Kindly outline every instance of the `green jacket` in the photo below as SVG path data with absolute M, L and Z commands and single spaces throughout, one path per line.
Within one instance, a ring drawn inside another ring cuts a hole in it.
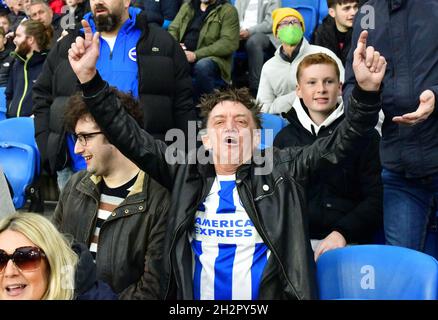
M 221 76 L 225 82 L 230 82 L 231 78 L 232 60 L 233 52 L 239 48 L 239 20 L 236 8 L 224 0 L 217 0 L 218 4 L 207 16 L 200 31 L 197 47 L 195 53 L 198 60 L 209 56 L 218 66 L 221 72 Z M 195 13 L 193 6 L 194 0 L 183 4 L 177 15 L 167 30 L 177 41 L 181 42 L 190 23 Z

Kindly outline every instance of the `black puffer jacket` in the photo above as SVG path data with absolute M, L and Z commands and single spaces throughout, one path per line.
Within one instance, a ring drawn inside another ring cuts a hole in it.
M 188 120 L 196 120 L 196 112 L 193 104 L 192 91 L 192 84 L 187 60 L 183 51 L 177 42 L 164 30 L 152 24 L 148 25 L 144 13 L 136 16 L 136 25 L 142 32 L 136 49 L 137 56 L 139 87 L 139 99 L 144 112 L 145 128 L 157 138 L 163 139 L 168 129 L 179 128 L 186 132 Z M 44 167 L 52 173 L 67 166 L 68 162 L 65 140 L 64 117 L 65 105 L 68 98 L 77 91 L 77 79 L 72 70 L 67 58 L 68 50 L 75 39 L 80 33 L 76 30 L 65 37 L 51 50 L 43 69 L 42 73 L 35 84 L 33 94 L 35 121 L 35 136 L 41 154 Z
M 6 48 L 1 52 L 0 53 L 0 85 L 1 87 L 5 87 L 7 85 L 10 72 L 13 62 L 14 58 L 10 55 L 11 51 L 7 48 Z
M 236 185 L 243 206 L 258 232 L 271 252 L 260 283 L 259 299 L 313 299 L 317 297 L 314 269 L 314 262 L 307 230 L 307 221 L 304 213 L 305 199 L 304 187 L 307 183 L 309 174 L 328 162 L 334 163 L 343 160 L 355 147 L 355 142 L 364 134 L 371 130 L 377 121 L 380 106 L 378 94 L 364 93 L 357 88 L 352 99 L 351 108 L 346 121 L 342 122 L 331 136 L 320 140 L 306 148 L 268 149 L 264 164 L 253 163 L 240 166 L 236 173 Z M 115 95 L 108 90 L 107 84 L 97 74 L 92 80 L 82 86 L 88 108 L 111 142 L 134 162 L 172 192 L 170 210 L 165 249 L 166 257 L 164 261 L 163 298 L 193 299 L 192 270 L 192 251 L 188 237 L 193 228 L 195 214 L 199 205 L 206 197 L 214 181 L 216 175 L 213 164 L 190 163 L 186 158 L 185 164 L 171 164 L 165 157 L 166 145 L 139 128 L 133 119 L 128 116 L 118 104 Z M 368 105 L 360 103 L 355 99 L 372 104 Z
M 98 248 L 96 260 L 97 270 L 97 278 L 108 283 L 121 299 L 157 299 L 159 295 L 159 278 L 161 271 L 157 265 L 159 264 L 163 253 L 162 247 L 166 226 L 167 212 L 169 205 L 169 197 L 167 191 L 150 177 L 141 172 L 126 199 L 114 210 L 112 214 L 103 224 L 100 231 Z M 90 245 L 95 230 L 100 198 L 99 183 L 102 179 L 92 175 L 86 171 L 80 171 L 71 178 L 62 193 L 53 217 L 53 221 L 60 231 L 72 235 L 76 241 Z
M 331 16 L 327 16 L 324 20 L 322 24 L 318 26 L 313 35 L 312 40 L 312 44 L 318 45 L 329 49 L 337 55 L 342 62 L 345 67 L 346 60 L 351 46 L 352 28 L 346 32 L 344 45 L 341 49 L 339 46 L 337 35 L 336 25 L 335 20 Z
M 378 226 L 382 224 L 383 196 L 381 177 L 381 169 L 379 155 L 379 144 L 380 138 L 378 132 L 374 130 L 357 142 L 356 148 L 341 165 L 335 164 L 329 164 L 316 175 L 311 176 L 307 190 L 307 199 L 310 227 L 310 238 L 315 239 L 323 239 L 333 231 L 338 231 L 344 236 L 347 242 L 367 243 L 371 240 Z M 290 123 L 287 127 L 283 128 L 275 138 L 274 145 L 279 148 L 292 147 L 300 147 L 310 145 L 321 138 L 329 136 L 344 119 L 343 114 L 330 124 L 318 131 L 317 135 L 313 134 L 301 124 L 293 107 L 285 116 Z

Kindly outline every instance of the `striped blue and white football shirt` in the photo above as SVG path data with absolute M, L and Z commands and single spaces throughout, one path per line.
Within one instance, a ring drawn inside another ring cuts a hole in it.
M 236 299 L 253 300 L 258 298 L 259 288 L 263 271 L 270 253 L 251 221 L 242 205 L 236 188 L 235 175 L 228 176 L 217 176 L 214 184 L 205 200 L 200 206 L 196 214 L 194 228 L 189 237 L 191 242 L 194 261 L 193 279 L 194 299 L 209 300 L 215 299 L 228 300 Z

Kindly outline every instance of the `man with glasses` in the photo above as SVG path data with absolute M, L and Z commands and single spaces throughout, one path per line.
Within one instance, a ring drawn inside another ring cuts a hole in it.
M 273 57 L 266 62 L 262 69 L 258 91 L 257 98 L 262 104 L 262 112 L 269 113 L 278 114 L 289 111 L 292 107 L 293 102 L 296 96 L 295 89 L 297 84 L 296 77 L 297 66 L 306 55 L 317 53 L 325 53 L 331 57 L 337 62 L 341 75 L 341 81 L 344 81 L 344 68 L 339 58 L 330 50 L 322 47 L 309 44 L 307 40 L 303 37 L 305 29 L 305 23 L 303 17 L 298 11 L 291 8 L 278 8 L 272 12 L 272 18 L 273 22 L 272 29 L 274 35 L 281 42 L 281 46 L 277 49 Z
M 121 299 L 158 299 L 159 289 L 159 277 L 160 271 L 156 265 L 161 258 L 163 241 L 169 203 L 167 191 L 155 181 L 142 171 L 107 140 L 103 132 L 88 111 L 81 95 L 77 94 L 68 101 L 65 122 L 68 130 L 74 133 L 76 139 L 74 151 L 85 159 L 87 169 L 79 172 L 72 176 L 61 194 L 60 199 L 54 213 L 54 222 L 61 232 L 72 234 L 76 241 L 87 244 L 96 262 L 98 279 L 107 282 Z M 137 103 L 127 94 L 119 93 L 122 104 L 139 125 L 143 127 L 143 115 Z

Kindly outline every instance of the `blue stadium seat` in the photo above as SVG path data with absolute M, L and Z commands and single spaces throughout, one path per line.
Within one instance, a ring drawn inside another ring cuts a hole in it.
M 272 114 L 266 113 L 261 113 L 262 130 L 261 131 L 261 142 L 259 148 L 264 149 L 269 147 L 273 145 L 274 137 L 289 123 L 285 119 L 280 116 Z M 273 131 L 267 131 L 267 129 L 271 129 Z
M 40 156 L 36 142 L 35 138 L 34 123 L 33 118 L 29 117 L 17 117 L 15 118 L 10 118 L 0 122 L 0 142 L 19 142 L 30 146 L 35 149 L 36 157 L 36 173 L 39 174 L 40 170 Z
M 315 28 L 316 28 L 317 24 L 317 12 L 315 8 L 311 6 L 299 5 L 295 5 L 293 8 L 299 11 L 303 17 L 305 24 L 305 31 L 304 35 L 306 39 L 310 42 Z
M 6 110 L 7 112 L 6 106 L 5 87 L 0 87 L 0 121 L 5 119 L 6 117 Z
M 429 300 L 438 298 L 438 260 L 426 254 L 413 250 L 401 247 L 381 245 L 358 245 L 327 251 L 317 260 L 317 281 L 319 289 L 320 299 L 326 300 L 337 299 L 407 300 Z
M 303 5 L 306 6 L 311 6 L 316 9 L 317 17 L 317 25 L 322 23 L 322 22 L 327 15 L 328 14 L 328 10 L 327 1 L 325 0 L 282 0 L 282 7 L 290 7 L 295 8 L 295 6 Z
M 16 118 L 12 118 L 0 121 L 0 163 L 10 184 L 11 184 L 14 192 L 13 201 L 16 208 L 20 208 L 25 204 L 27 192 L 27 188 L 31 186 L 40 172 L 40 156 L 34 136 L 34 125 L 33 118 L 27 117 L 20 117 Z
M 33 182 L 35 174 L 35 157 L 36 157 L 34 149 L 28 145 L 16 142 L 0 142 L 0 164 L 6 177 L 12 188 L 13 192 L 13 203 L 16 209 L 23 207 L 26 201 L 26 195 L 27 187 Z

